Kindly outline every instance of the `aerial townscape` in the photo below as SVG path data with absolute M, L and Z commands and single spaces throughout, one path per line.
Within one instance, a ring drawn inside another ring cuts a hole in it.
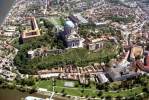
M 7 89 L 7 91 L 17 91 L 25 95 L 18 99 L 7 99 L 10 100 L 148 100 L 149 98 L 149 0 L 14 0 L 9 12 L 3 21 L 0 27 L 0 92 Z M 7 100 L 6 98 L 1 100 Z

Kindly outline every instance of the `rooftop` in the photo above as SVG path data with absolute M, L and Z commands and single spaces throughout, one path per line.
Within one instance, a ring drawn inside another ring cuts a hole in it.
M 25 100 L 47 100 L 42 98 L 34 97 L 33 96 L 27 96 L 25 99 Z M 47 99 L 48 100 L 48 99 Z
M 35 37 L 40 36 L 40 31 L 37 24 L 35 17 L 27 17 L 26 20 L 31 22 L 30 23 L 29 25 L 31 25 L 29 27 L 25 25 L 26 29 L 27 28 L 22 34 L 22 38 L 25 39 Z
M 136 46 L 132 48 L 131 53 L 131 57 L 133 58 L 139 56 L 141 56 L 143 53 L 143 48 L 140 46 Z
M 75 26 L 73 22 L 69 20 L 65 22 L 65 26 L 67 27 L 74 28 Z

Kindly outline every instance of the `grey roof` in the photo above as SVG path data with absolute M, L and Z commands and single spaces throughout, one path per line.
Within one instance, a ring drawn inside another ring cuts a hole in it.
M 131 71 L 127 68 L 128 69 L 124 68 L 110 68 L 108 71 L 109 76 L 111 77 L 113 81 L 126 80 L 128 78 L 134 77 L 140 74 L 134 71 Z

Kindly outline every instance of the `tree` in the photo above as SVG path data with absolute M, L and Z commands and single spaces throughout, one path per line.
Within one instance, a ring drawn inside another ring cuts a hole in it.
M 101 84 L 97 84 L 96 87 L 97 90 L 103 90 L 103 85 Z
M 11 84 L 11 86 L 9 83 L 8 88 L 10 89 L 14 89 L 15 88 L 15 84 Z
M 122 95 L 121 97 L 120 95 L 116 97 L 116 100 L 121 100 L 122 99 Z
M 62 89 L 61 94 L 62 92 L 62 96 L 66 96 L 67 94 L 65 91 L 65 89 Z
M 50 29 L 51 31 L 54 26 L 52 23 L 45 19 L 44 20 L 44 26 L 49 29 Z
M 27 80 L 27 83 L 25 83 L 29 86 L 31 86 L 35 85 L 35 80 L 36 82 L 35 78 L 31 77 L 30 76 Z
M 8 86 L 8 84 L 6 83 L 2 83 L 1 86 L 2 84 L 2 88 L 7 88 Z
M 32 77 L 27 78 L 29 79 L 25 79 L 17 80 L 18 84 L 19 83 L 21 84 L 19 85 L 26 86 L 24 85 L 31 86 L 35 85 L 35 79 Z
M 60 49 L 64 49 L 65 48 L 64 43 L 62 40 L 58 39 L 57 42 L 57 48 Z
M 105 91 L 108 91 L 110 87 L 109 88 L 109 83 L 108 82 L 104 84 L 103 85 L 103 89 L 104 87 Z
M 108 100 L 112 100 L 112 97 L 109 95 L 110 96 L 106 96 L 105 99 Z
M 17 89 L 22 92 L 26 92 L 27 90 L 23 87 L 22 86 Z
M 148 87 L 144 87 L 143 90 L 143 92 L 148 93 L 149 93 L 149 91 Z
M 81 89 L 81 93 L 84 93 L 84 89 L 85 88 Z
M 143 100 L 143 96 L 139 95 L 137 95 L 136 98 L 136 100 Z
M 30 95 L 31 94 L 37 92 L 36 86 L 33 86 L 32 89 L 29 90 Z
M 4 80 L 1 76 L 0 79 L 0 86 L 4 81 Z
M 65 89 L 63 89 L 62 88 L 61 93 L 64 93 L 65 91 Z
M 98 97 L 101 97 L 103 93 L 102 91 L 98 91 L 97 94 Z

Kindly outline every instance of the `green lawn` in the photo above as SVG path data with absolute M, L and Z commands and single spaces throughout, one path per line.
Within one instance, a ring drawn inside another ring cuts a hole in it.
M 70 95 L 79 96 L 81 95 L 79 89 L 66 88 L 60 87 L 55 87 L 55 91 L 59 92 L 60 94 L 63 89 L 64 89 L 65 92 L 63 93 L 66 93 Z
M 103 92 L 103 95 L 101 96 L 108 96 L 115 97 L 120 96 L 124 97 L 131 96 L 142 93 L 142 91 L 143 87 L 136 87 L 135 89 L 131 90 L 122 91 L 118 92 Z M 65 93 L 66 93 L 70 95 L 77 96 L 94 96 L 99 97 L 97 95 L 97 91 L 95 89 L 91 90 L 84 90 L 84 92 L 81 92 L 81 88 L 76 89 L 70 88 L 65 88 Z M 56 87 L 56 91 L 59 92 L 61 92 L 63 88 Z
M 44 88 L 50 90 L 52 90 L 52 80 L 44 80 L 36 82 L 36 86 L 39 88 Z
M 48 80 L 41 80 L 36 82 L 36 86 L 39 88 L 41 88 L 52 89 L 52 85 L 53 85 L 52 79 Z M 56 86 L 63 87 L 64 87 L 64 83 L 67 82 L 66 80 L 56 80 Z M 70 82 L 74 82 L 75 84 L 79 82 L 75 81 L 69 81 Z
M 92 96 L 98 97 L 97 94 L 96 87 L 95 85 L 91 83 L 91 87 L 84 88 L 84 91 L 82 91 L 83 89 L 80 84 L 78 87 L 70 88 L 64 87 L 64 82 L 66 82 L 66 80 L 56 80 L 56 82 L 55 91 L 61 93 L 64 88 L 64 93 L 75 96 L 90 96 L 94 97 Z M 103 92 L 102 96 L 108 96 L 115 97 L 120 96 L 124 97 L 131 96 L 133 95 L 142 93 L 143 87 L 137 87 L 131 90 L 126 90 L 122 91 L 124 90 L 117 92 Z M 41 80 L 37 82 L 36 85 L 38 88 L 45 88 L 51 91 L 52 91 L 52 80 Z M 79 84 L 78 83 L 77 81 L 72 81 L 70 82 L 75 82 L 75 84 Z
M 61 21 L 59 17 L 50 17 L 49 19 L 49 23 L 50 22 L 55 26 L 61 26 L 63 24 L 62 19 Z
M 121 96 L 125 97 L 130 96 L 137 94 L 143 93 L 142 92 L 143 87 L 136 87 L 135 89 L 131 90 L 122 91 L 114 93 L 115 92 L 105 92 L 104 91 L 103 96 L 113 96 L 111 97 Z

